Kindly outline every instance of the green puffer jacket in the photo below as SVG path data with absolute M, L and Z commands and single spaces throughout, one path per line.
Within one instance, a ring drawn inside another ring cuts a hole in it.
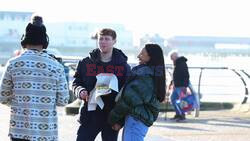
M 160 102 L 157 100 L 154 89 L 153 76 L 153 70 L 149 67 L 145 65 L 140 65 L 132 69 L 132 75 L 128 80 L 125 85 L 121 96 L 114 108 L 110 113 L 109 118 L 109 123 L 112 125 L 116 123 L 123 125 L 126 116 L 129 115 L 143 122 L 146 126 L 151 126 L 156 119 L 157 119 L 159 111 L 159 106 Z

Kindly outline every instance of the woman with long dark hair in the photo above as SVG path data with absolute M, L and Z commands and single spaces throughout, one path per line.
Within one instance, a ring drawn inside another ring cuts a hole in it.
M 109 122 L 114 130 L 119 130 L 124 124 L 123 136 L 123 140 L 126 141 L 136 140 L 137 141 L 143 141 L 149 128 L 153 123 L 157 119 L 159 111 L 159 104 L 164 100 L 166 92 L 165 85 L 165 69 L 163 52 L 160 46 L 156 44 L 146 44 L 138 56 L 139 60 L 139 65 L 133 68 L 130 78 L 127 81 L 124 87 L 120 97 L 114 109 L 110 113 L 109 118 Z

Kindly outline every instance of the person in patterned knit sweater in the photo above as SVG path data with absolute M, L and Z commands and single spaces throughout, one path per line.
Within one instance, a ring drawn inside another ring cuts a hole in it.
M 38 16 L 33 16 L 31 22 L 27 25 L 25 33 L 22 38 L 21 43 L 24 52 L 16 57 L 10 59 L 7 63 L 0 82 L 0 103 L 10 106 L 11 112 L 10 121 L 9 136 L 12 141 L 58 141 L 58 130 L 56 106 L 63 106 L 67 104 L 69 99 L 69 92 L 63 66 L 54 58 L 44 51 L 47 47 L 49 42 L 46 32 L 46 28 L 43 23 L 42 17 Z

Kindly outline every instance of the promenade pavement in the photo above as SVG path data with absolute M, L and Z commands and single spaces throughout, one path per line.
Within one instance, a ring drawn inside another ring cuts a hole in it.
M 157 121 L 150 129 L 144 141 L 246 141 L 250 140 L 250 113 L 228 110 L 220 110 L 218 111 L 200 111 L 200 117 L 194 119 L 193 115 L 187 115 L 187 120 L 183 122 L 177 123 L 175 121 L 171 121 L 169 118 L 175 114 L 172 112 L 167 113 L 167 120 L 164 120 L 165 114 L 161 113 Z M 65 115 L 63 108 L 58 108 L 59 122 L 59 141 L 75 141 L 78 127 L 77 119 L 78 117 L 77 115 L 71 116 Z M 9 121 L 9 108 L 0 104 L 0 141 L 9 141 L 8 135 Z M 99 134 L 95 141 L 102 141 Z M 121 141 L 121 131 L 119 137 L 119 141 Z

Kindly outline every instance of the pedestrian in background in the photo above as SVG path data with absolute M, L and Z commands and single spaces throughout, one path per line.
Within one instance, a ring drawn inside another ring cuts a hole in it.
M 183 94 L 186 94 L 188 85 L 189 85 L 189 73 L 187 63 L 186 64 L 187 60 L 188 59 L 183 56 L 179 56 L 177 51 L 173 51 L 169 53 L 171 55 L 169 55 L 171 59 L 173 62 L 174 67 L 173 74 L 173 90 L 170 98 L 176 114 L 175 115 L 172 119 L 172 120 L 181 121 L 186 119 L 185 114 L 180 105 L 180 103 L 178 103 L 178 101 Z

